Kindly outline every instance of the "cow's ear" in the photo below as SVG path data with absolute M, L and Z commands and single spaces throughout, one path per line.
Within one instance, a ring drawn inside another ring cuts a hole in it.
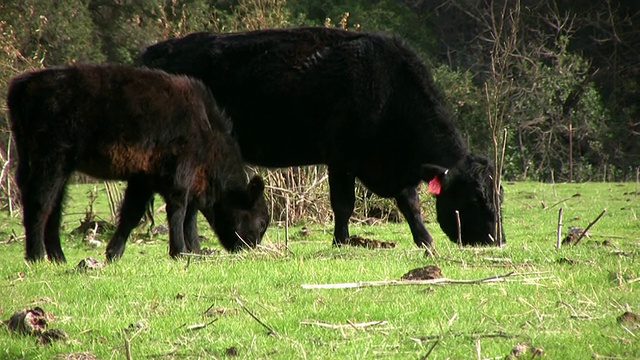
M 435 195 L 439 195 L 441 191 L 442 185 L 442 181 L 447 174 L 449 170 L 443 167 L 437 165 L 427 164 L 423 164 L 421 167 L 421 176 L 422 180 L 428 183 L 428 192 Z
M 247 186 L 247 192 L 248 198 L 251 203 L 255 203 L 259 198 L 263 196 L 265 187 L 264 181 L 260 176 L 256 175 L 250 180 Z

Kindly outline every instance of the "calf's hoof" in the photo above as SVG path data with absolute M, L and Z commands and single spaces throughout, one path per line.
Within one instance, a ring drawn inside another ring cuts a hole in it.
M 120 247 L 110 247 L 108 246 L 105 252 L 107 261 L 110 262 L 116 261 L 122 257 L 124 252 L 124 246 Z
M 174 249 L 170 249 L 169 252 L 169 254 L 172 259 L 178 259 L 182 258 L 185 253 L 187 253 L 189 252 L 185 249 L 180 249 L 176 250 Z

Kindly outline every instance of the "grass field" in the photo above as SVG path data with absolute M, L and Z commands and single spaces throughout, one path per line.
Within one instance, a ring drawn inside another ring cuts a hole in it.
M 265 248 L 238 254 L 217 253 L 210 256 L 176 260 L 168 258 L 166 234 L 148 238 L 142 230 L 135 234 L 121 260 L 98 270 L 74 271 L 75 265 L 86 256 L 104 260 L 104 247 L 92 248 L 82 243 L 82 237 L 68 236 L 62 241 L 68 264 L 26 264 L 23 260 L 23 241 L 10 241 L 12 232 L 22 236 L 21 219 L 0 215 L 0 318 L 7 321 L 16 310 L 38 306 L 54 316 L 49 326 L 66 332 L 69 339 L 42 346 L 35 338 L 0 329 L 0 359 L 261 359 L 507 359 L 517 345 L 528 350 L 518 359 L 640 359 L 640 323 L 617 320 L 626 311 L 640 314 L 640 195 L 633 183 L 544 184 L 523 182 L 505 184 L 504 224 L 508 245 L 504 248 L 460 248 L 446 239 L 434 221 L 427 225 L 436 240 L 438 256 L 428 257 L 413 245 L 407 224 L 352 225 L 350 233 L 398 243 L 394 249 L 332 248 L 331 241 L 332 224 L 307 224 L 309 235 L 300 234 L 301 224 L 289 228 L 289 252 L 284 247 L 285 229 L 272 224 L 264 241 Z M 389 285 L 335 289 L 307 289 L 302 284 L 332 284 L 398 280 L 406 271 L 426 265 L 437 265 L 445 278 L 463 280 L 510 274 L 499 281 L 464 284 Z M 587 227 L 606 207 L 605 214 L 578 245 L 555 248 L 559 208 L 564 211 L 564 234 L 569 226 Z M 71 185 L 64 234 L 77 226 L 85 206 L 87 186 Z M 202 246 L 220 249 L 212 232 L 201 220 L 201 233 L 208 239 Z M 99 216 L 107 217 L 106 195 L 101 192 L 95 206 Z

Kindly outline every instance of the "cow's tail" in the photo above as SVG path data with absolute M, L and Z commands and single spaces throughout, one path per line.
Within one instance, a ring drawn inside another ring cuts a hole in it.
M 16 172 L 16 181 L 19 188 L 23 189 L 25 184 L 29 177 L 30 171 L 30 160 L 26 145 L 27 141 L 26 137 L 29 136 L 27 122 L 27 116 L 28 104 L 26 103 L 27 91 L 27 81 L 29 78 L 29 74 L 22 74 L 13 78 L 8 88 L 7 105 L 9 112 L 9 123 L 14 142 L 18 160 Z M 35 104 L 30 105 L 35 107 Z

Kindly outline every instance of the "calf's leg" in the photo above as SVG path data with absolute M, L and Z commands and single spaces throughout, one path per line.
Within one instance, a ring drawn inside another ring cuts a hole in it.
M 200 253 L 200 241 L 198 236 L 197 227 L 197 212 L 198 210 L 196 201 L 191 201 L 188 205 L 185 214 L 184 227 L 183 225 L 184 234 L 184 238 L 187 251 L 194 253 Z
M 184 235 L 184 227 L 188 204 L 186 191 L 173 191 L 172 193 L 165 197 L 167 215 L 169 226 L 169 255 L 174 258 L 178 257 L 183 253 L 187 252 Z
M 51 261 L 58 262 L 65 262 L 66 260 L 61 247 L 60 236 L 60 228 L 62 213 L 62 207 L 64 196 L 64 189 L 65 185 L 63 184 L 61 189 L 58 193 L 53 206 L 52 210 L 45 226 L 44 240 L 47 256 Z
M 117 228 L 109 242 L 106 249 L 106 257 L 108 261 L 112 261 L 122 256 L 124 252 L 127 240 L 131 232 L 140 222 L 146 210 L 147 206 L 153 195 L 153 193 L 146 182 L 140 179 L 133 178 L 128 181 L 128 183 L 121 207 Z
M 66 260 L 61 248 L 58 230 L 52 230 L 52 226 L 59 226 L 61 214 L 61 206 L 64 188 L 68 176 L 63 173 L 60 157 L 52 157 L 33 164 L 29 178 L 23 182 L 21 191 L 23 210 L 23 222 L 25 229 L 25 260 L 30 261 L 43 260 L 46 252 L 50 260 L 56 262 L 65 262 Z M 45 232 L 49 236 L 45 239 Z
M 433 247 L 433 239 L 424 225 L 421 213 L 421 208 L 417 190 L 415 187 L 410 187 L 402 190 L 400 194 L 395 197 L 396 203 L 399 209 L 405 218 L 409 225 L 415 244 L 420 247 Z
M 334 216 L 335 225 L 334 230 L 333 244 L 338 245 L 345 244 L 349 236 L 349 232 L 348 228 L 349 220 L 354 210 L 355 198 L 355 193 L 354 189 L 355 183 L 355 176 L 347 171 L 344 171 L 329 167 L 329 179 L 330 201 Z

